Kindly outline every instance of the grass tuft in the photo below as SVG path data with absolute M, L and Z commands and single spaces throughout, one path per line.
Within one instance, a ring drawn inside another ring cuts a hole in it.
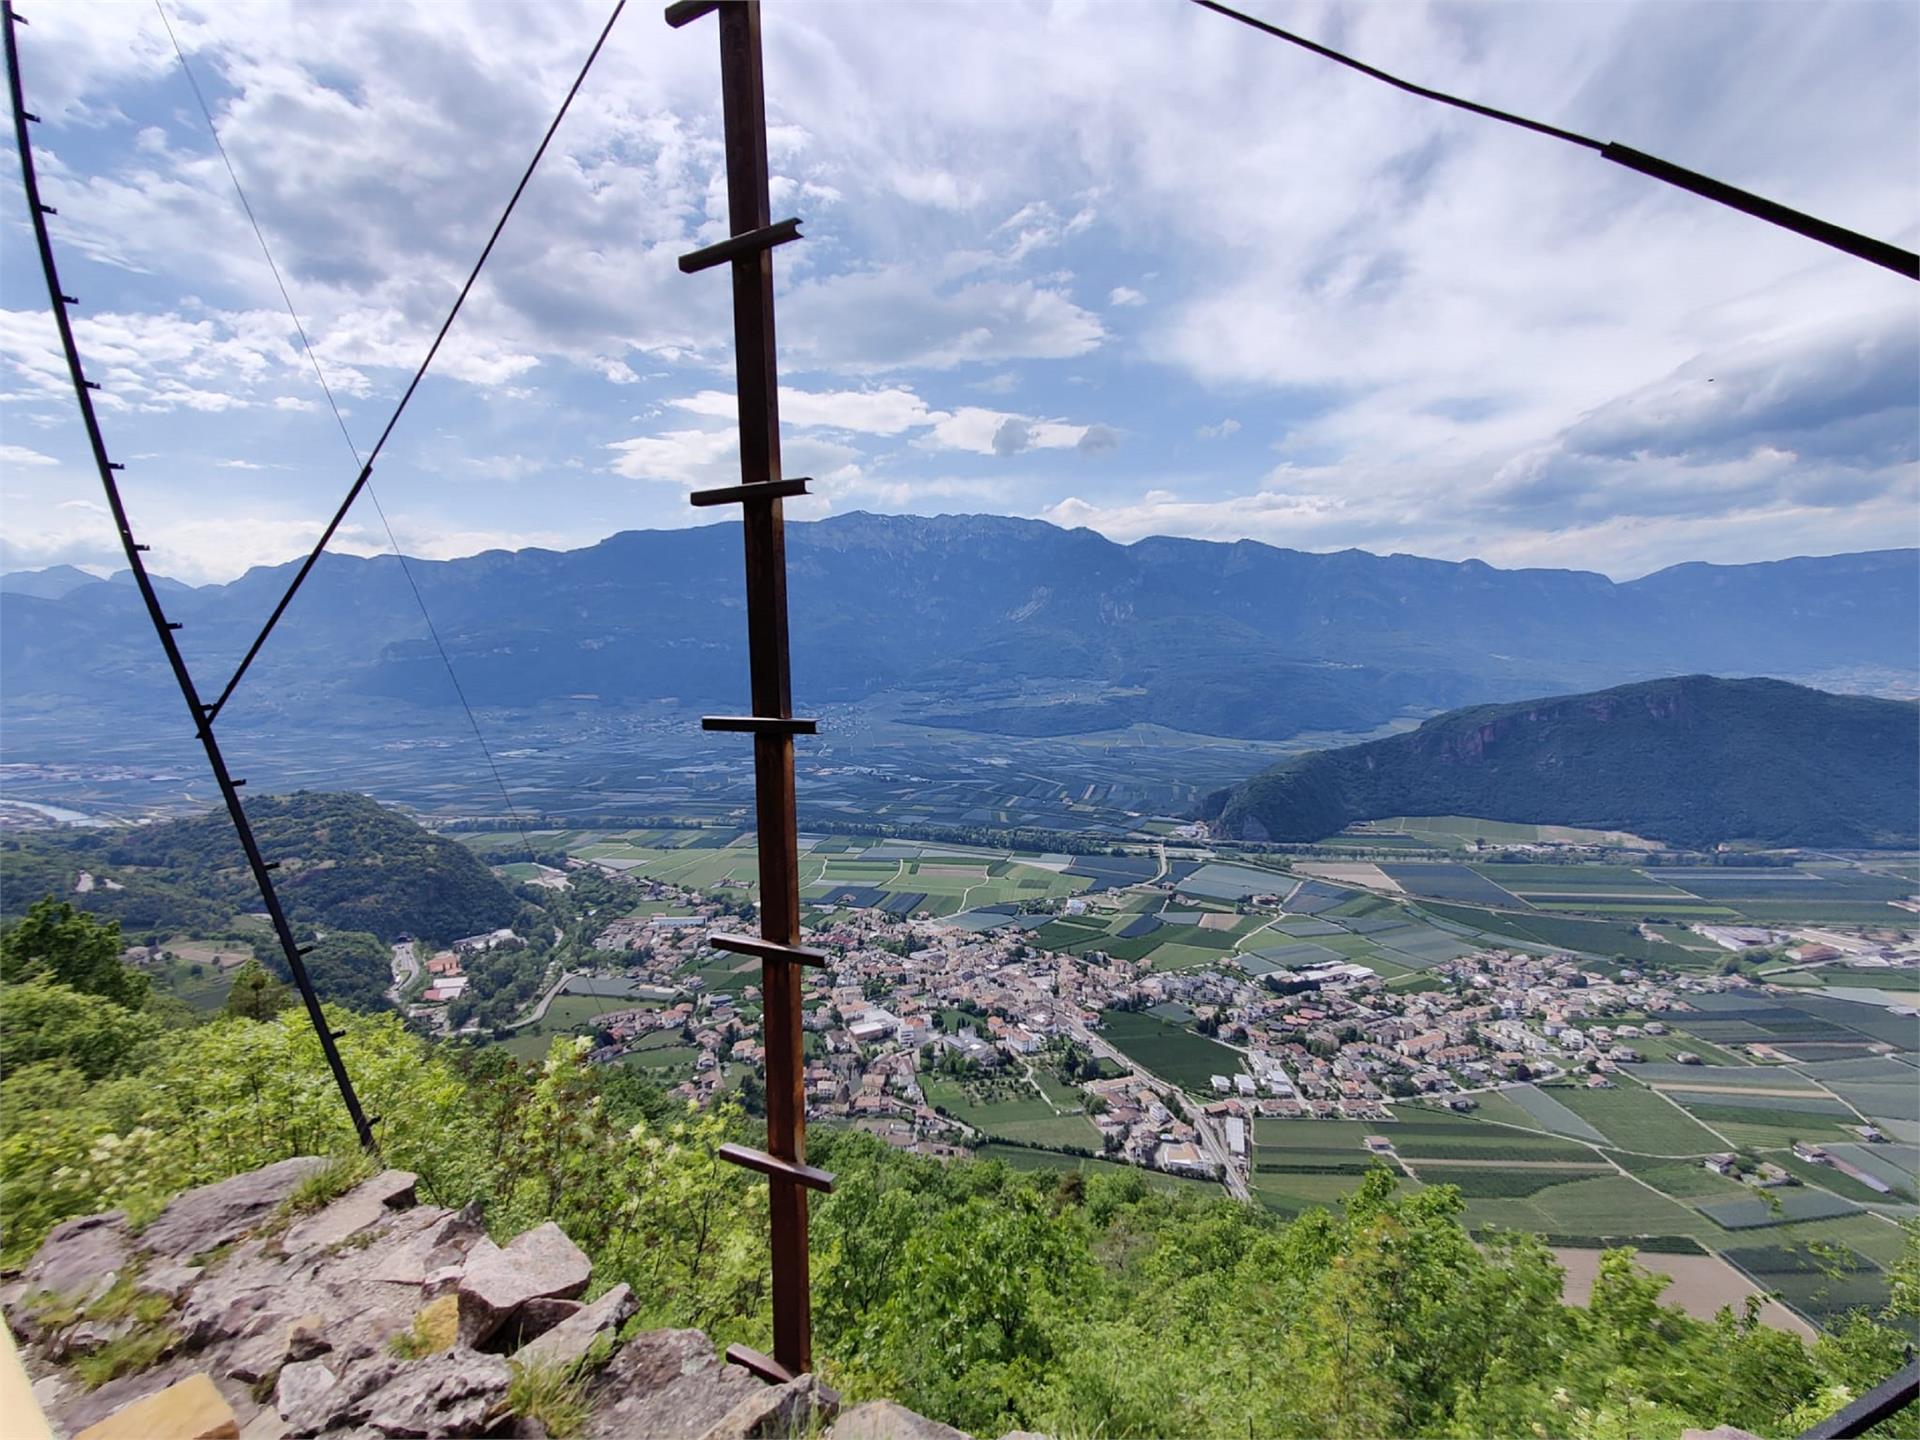
M 507 1400 L 509 1411 L 518 1417 L 538 1421 L 555 1440 L 567 1440 L 583 1428 L 591 1412 L 587 1396 L 587 1369 L 560 1364 L 525 1365 L 509 1360 L 511 1375 Z
M 281 1207 L 281 1214 L 288 1216 L 300 1215 L 318 1210 L 372 1176 L 375 1171 L 370 1157 L 360 1151 L 350 1155 L 329 1157 L 320 1168 L 300 1182 Z
M 416 1313 L 409 1329 L 394 1336 L 389 1342 L 389 1351 L 401 1359 L 417 1359 L 451 1349 L 458 1336 L 459 1317 L 457 1295 L 448 1294 L 431 1301 Z
M 73 1371 L 90 1388 L 97 1388 L 121 1376 L 145 1369 L 173 1348 L 181 1338 L 172 1328 L 164 1325 L 143 1325 L 126 1334 L 115 1338 L 96 1350 L 73 1358 Z

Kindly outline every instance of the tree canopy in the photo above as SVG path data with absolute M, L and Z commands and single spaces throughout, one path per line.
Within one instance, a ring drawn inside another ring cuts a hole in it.
M 1522 1233 L 1468 1234 L 1458 1191 L 1442 1184 L 1403 1194 L 1388 1170 L 1375 1169 L 1338 1211 L 1313 1210 L 1292 1221 L 1218 1197 L 1161 1191 L 1136 1171 L 1060 1175 L 901 1153 L 862 1133 L 818 1128 L 812 1158 L 838 1174 L 836 1192 L 816 1203 L 812 1236 L 817 1367 L 853 1398 L 888 1396 L 977 1434 L 1023 1427 L 1067 1434 L 1481 1437 L 1543 1434 L 1617 1440 L 1730 1424 L 1770 1437 L 1792 1435 L 1894 1369 L 1920 1300 L 1920 1227 L 1882 1315 L 1858 1314 L 1812 1345 L 1758 1323 L 1758 1305 L 1704 1322 L 1660 1301 L 1666 1278 L 1641 1271 L 1626 1250 L 1606 1254 L 1588 1306 L 1562 1304 L 1560 1270 L 1542 1238 Z M 431 1043 L 405 1031 L 398 1016 L 331 1010 L 343 1057 L 378 1128 L 385 1163 L 414 1170 L 433 1203 L 479 1202 L 499 1237 L 552 1218 L 593 1257 L 596 1286 L 633 1285 L 643 1325 L 699 1325 L 723 1343 L 770 1345 L 765 1186 L 714 1157 L 717 1145 L 755 1133 L 736 1105 L 690 1111 L 627 1072 L 587 1064 L 585 1041 L 557 1038 L 543 1062 L 525 1066 L 497 1048 Z M 355 1144 L 304 1013 L 291 1008 L 261 1022 L 227 1015 L 103 1066 L 92 1028 L 8 1063 L 0 1089 L 0 1206 L 10 1219 L 1 1260 L 18 1264 L 59 1219 L 115 1206 L 147 1217 L 178 1190 L 296 1153 L 350 1153 Z M 34 980 L 7 993 L 60 990 L 98 1011 L 122 1006 Z M 29 994 L 23 1003 L 79 1018 L 67 999 Z

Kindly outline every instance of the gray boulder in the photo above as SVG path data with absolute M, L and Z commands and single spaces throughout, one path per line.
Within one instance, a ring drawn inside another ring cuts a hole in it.
M 826 1433 L 826 1440 L 968 1440 L 966 1433 L 922 1416 L 894 1402 L 882 1400 L 864 1403 L 842 1413 Z
M 284 1249 L 292 1253 L 336 1244 L 385 1219 L 394 1211 L 413 1206 L 418 1178 L 412 1172 L 385 1170 L 291 1228 L 283 1240 Z
M 584 1291 L 591 1275 L 591 1263 L 555 1223 L 549 1222 L 516 1236 L 504 1250 L 483 1237 L 475 1243 L 465 1262 L 458 1287 L 461 1339 L 476 1347 L 494 1334 L 527 1301 L 539 1298 L 576 1298 Z
M 365 1415 L 368 1426 L 382 1435 L 396 1437 L 464 1437 L 482 1433 L 503 1406 L 511 1378 L 508 1364 L 502 1357 L 457 1349 L 409 1364 L 396 1378 L 368 1400 Z
M 815 1423 L 832 1420 L 838 1412 L 839 1398 L 834 1391 L 819 1384 L 813 1374 L 804 1374 L 785 1384 L 764 1387 L 740 1400 L 722 1419 L 707 1430 L 701 1440 L 783 1440 L 789 1436 L 807 1434 Z
M 131 1244 L 124 1211 L 115 1211 L 63 1221 L 49 1232 L 23 1274 L 21 1288 L 25 1297 L 47 1292 L 71 1303 L 85 1303 L 111 1288 L 130 1256 Z
M 478 1205 L 471 1204 L 457 1212 L 433 1211 L 434 1218 L 422 1232 L 386 1256 L 373 1278 L 384 1282 L 419 1286 L 433 1273 L 461 1267 L 473 1247 L 486 1234 Z
M 276 1385 L 274 1406 L 292 1437 L 312 1435 L 365 1421 L 380 1395 L 401 1368 L 399 1361 L 383 1355 L 363 1358 L 334 1370 L 324 1359 L 289 1362 L 280 1371 Z
M 316 1157 L 294 1157 L 227 1180 L 188 1191 L 176 1197 L 138 1239 L 141 1248 L 180 1262 L 239 1238 L 266 1219 L 306 1179 L 325 1168 L 328 1162 Z
M 514 1355 L 515 1361 L 528 1366 L 557 1365 L 571 1367 L 582 1359 L 599 1336 L 613 1331 L 634 1313 L 636 1305 L 629 1287 L 622 1282 L 590 1305 L 581 1308 L 517 1350 Z
M 644 1333 L 628 1341 L 601 1372 L 591 1391 L 593 1414 L 584 1433 L 585 1440 L 700 1440 L 741 1403 L 767 1387 L 740 1367 L 719 1363 L 707 1338 L 701 1332 L 664 1330 Z
M 292 1435 L 314 1434 L 344 1417 L 351 1404 L 337 1378 L 325 1363 L 317 1359 L 285 1365 L 279 1372 L 275 1393 L 275 1407 Z

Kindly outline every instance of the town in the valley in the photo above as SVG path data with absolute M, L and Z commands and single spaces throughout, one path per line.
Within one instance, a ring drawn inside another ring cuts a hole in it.
M 1490 1172 L 1550 1166 L 1549 1179 L 1626 1181 L 1652 1198 L 1694 1200 L 1636 1174 L 1630 1154 L 1677 1157 L 1725 1185 L 1719 1199 L 1794 1185 L 1810 1163 L 1865 1200 L 1906 1192 L 1897 1169 L 1859 1165 L 1846 1148 L 1887 1142 L 1884 1093 L 1823 1081 L 1821 1065 L 1888 1083 L 1875 1067 L 1910 1063 L 1920 956 L 1909 899 L 1883 900 L 1880 925 L 1748 923 L 1736 892 L 1824 885 L 1826 901 L 1873 877 L 1751 867 L 1635 868 L 1560 845 L 1522 845 L 1518 863 L 1478 863 L 1474 852 L 1408 863 L 1214 855 L 1191 833 L 1110 855 L 993 857 L 935 844 L 807 838 L 807 942 L 827 957 L 805 980 L 806 1088 L 813 1123 L 845 1123 L 931 1156 L 977 1151 L 1038 1167 L 1115 1163 L 1212 1184 L 1283 1209 L 1334 1196 L 1370 1164 L 1388 1164 L 1410 1182 L 1476 1184 Z M 500 1037 L 528 1058 L 570 1033 L 597 1064 L 635 1064 L 691 1102 L 756 1088 L 760 1067 L 758 963 L 710 950 L 706 936 L 751 917 L 751 837 L 715 849 L 582 837 L 562 866 L 502 866 L 522 880 L 557 888 L 585 875 L 613 884 L 587 954 L 557 961 L 538 1007 Z M 413 1014 L 454 1033 L 463 956 L 517 939 L 501 930 L 423 958 L 431 979 Z M 1585 912 L 1645 908 L 1637 922 L 1555 921 L 1551 899 L 1585 888 Z M 1474 910 L 1435 897 L 1494 902 L 1497 875 L 1511 909 Z M 1560 935 L 1619 947 L 1612 956 L 1548 942 Z M 1851 1011 L 1883 1021 L 1878 1035 L 1848 1028 Z

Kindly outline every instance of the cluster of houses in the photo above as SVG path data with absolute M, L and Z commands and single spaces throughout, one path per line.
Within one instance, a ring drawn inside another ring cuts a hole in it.
M 1063 1038 L 1118 1060 L 1125 1057 L 1100 1041 L 1103 1011 L 1172 1006 L 1239 1054 L 1200 1094 L 1191 1096 L 1137 1070 L 1082 1084 L 1090 1127 L 1109 1156 L 1177 1173 L 1215 1175 L 1221 1153 L 1244 1172 L 1255 1118 L 1331 1118 L 1391 1122 L 1391 1100 L 1429 1094 L 1469 1109 L 1472 1093 L 1515 1081 L 1580 1075 L 1589 1086 L 1606 1087 L 1619 1067 L 1640 1063 L 1645 1039 L 1667 1033 L 1660 1021 L 1621 1019 L 1684 1006 L 1683 990 L 1730 989 L 1749 983 L 1736 974 L 1668 984 L 1627 970 L 1600 974 L 1569 957 L 1490 949 L 1448 962 L 1430 972 L 1441 984 L 1414 991 L 1390 989 L 1364 966 L 1338 961 L 1287 973 L 1281 986 L 1261 983 L 1230 965 L 1165 973 L 1096 951 L 1078 956 L 1035 950 L 1020 928 L 980 931 L 870 909 L 840 911 L 832 928 L 808 938 L 833 957 L 831 970 L 806 973 L 802 991 L 809 1055 L 805 1079 L 810 1113 L 862 1125 L 896 1144 L 947 1152 L 969 1139 L 968 1126 L 929 1104 L 920 1082 L 929 1070 L 974 1075 L 1024 1067 Z M 608 923 L 594 946 L 629 976 L 687 997 L 670 1009 L 611 1012 L 595 1022 L 611 1041 L 595 1058 L 618 1060 L 630 1044 L 664 1025 L 691 1030 L 701 1057 L 680 1093 L 703 1100 L 722 1086 L 726 1067 L 762 1059 L 752 1024 L 733 1022 L 730 996 L 708 992 L 696 970 L 719 962 L 704 950 L 704 934 L 734 902 L 635 878 L 644 895 L 682 913 L 638 915 Z M 1662 1044 L 1658 1051 L 1683 1064 L 1700 1058 Z

